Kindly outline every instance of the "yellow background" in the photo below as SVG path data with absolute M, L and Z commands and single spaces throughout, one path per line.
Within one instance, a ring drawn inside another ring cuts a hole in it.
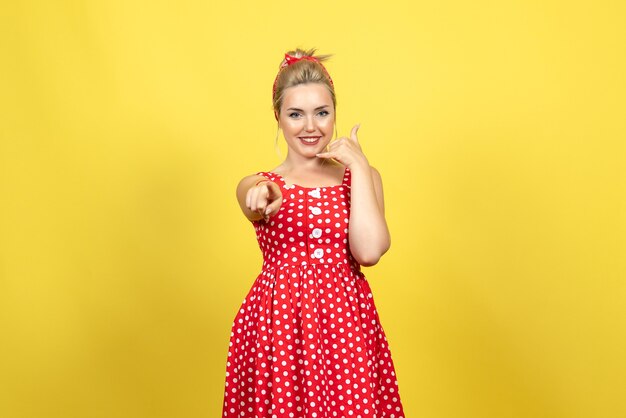
M 8 418 L 96 418 L 220 417 L 230 327 L 237 310 L 258 272 L 262 262 L 253 229 L 242 214 L 235 198 L 235 185 L 245 175 L 275 167 L 283 160 L 274 149 L 276 127 L 271 107 L 271 85 L 284 52 L 298 46 L 336 55 L 326 65 L 336 84 L 339 136 L 360 121 L 359 140 L 369 161 L 382 173 L 392 245 L 378 265 L 365 269 L 390 344 L 407 418 L 613 418 L 626 416 L 626 238 L 625 5 L 619 1 L 558 1 L 310 2 L 110 1 L 5 1 L 0 16 L 0 416 Z M 281 135 L 280 156 L 287 152 Z

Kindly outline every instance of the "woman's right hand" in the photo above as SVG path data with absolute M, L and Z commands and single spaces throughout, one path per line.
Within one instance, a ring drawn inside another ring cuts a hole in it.
M 257 185 L 250 188 L 247 193 L 246 198 L 246 205 L 251 211 L 256 212 L 262 215 L 265 221 L 277 213 L 282 204 L 283 198 L 282 193 L 278 184 L 270 180 L 265 180 Z

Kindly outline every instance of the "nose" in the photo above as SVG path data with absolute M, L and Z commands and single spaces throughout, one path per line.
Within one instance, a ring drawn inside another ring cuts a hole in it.
M 314 118 L 311 116 L 309 116 L 306 120 L 305 130 L 308 132 L 312 132 L 315 131 L 315 125 Z

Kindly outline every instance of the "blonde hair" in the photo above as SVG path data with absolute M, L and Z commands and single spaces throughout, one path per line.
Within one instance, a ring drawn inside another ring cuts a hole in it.
M 317 62 L 306 60 L 301 60 L 285 67 L 281 67 L 285 62 L 284 58 L 279 65 L 279 72 L 276 83 L 276 89 L 273 99 L 273 108 L 277 115 L 279 115 L 283 100 L 285 89 L 301 84 L 310 83 L 321 83 L 326 86 L 330 93 L 333 101 L 333 104 L 336 108 L 336 100 L 334 88 L 327 76 L 321 64 Z M 315 56 L 316 47 L 307 51 L 296 47 L 296 50 L 288 51 L 287 54 L 299 58 L 306 56 L 313 57 L 322 62 L 326 60 L 333 55 L 328 54 Z
M 301 84 L 310 83 L 321 83 L 327 88 L 331 96 L 335 110 L 337 105 L 334 87 L 320 63 L 307 60 L 301 60 L 285 67 L 281 67 L 285 62 L 284 57 L 279 66 L 279 71 L 276 82 L 276 89 L 273 98 L 273 107 L 277 120 L 283 103 L 284 93 L 285 89 Z M 318 55 L 314 55 L 317 48 L 312 48 L 308 50 L 297 48 L 294 50 L 288 51 L 287 54 L 299 58 L 305 56 L 314 57 L 320 62 L 328 60 L 333 54 Z M 277 147 L 278 135 L 277 131 L 276 145 Z

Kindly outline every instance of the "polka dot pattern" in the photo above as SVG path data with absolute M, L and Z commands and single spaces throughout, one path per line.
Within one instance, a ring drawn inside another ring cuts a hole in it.
M 287 184 L 279 174 L 271 172 L 257 172 L 280 185 L 283 195 L 283 203 L 276 216 L 252 222 L 263 257 L 262 269 L 242 303 L 232 325 L 226 368 L 226 378 L 222 416 L 228 418 L 404 418 L 394 366 L 385 334 L 380 321 L 369 284 L 359 265 L 351 255 L 348 244 L 348 225 L 350 210 L 350 170 L 346 166 L 342 183 L 335 186 L 311 188 Z

